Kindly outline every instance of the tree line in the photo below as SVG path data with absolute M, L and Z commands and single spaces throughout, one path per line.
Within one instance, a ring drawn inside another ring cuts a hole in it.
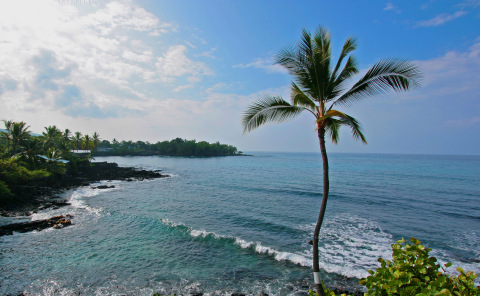
M 0 130 L 0 204 L 7 199 L 14 197 L 16 192 L 21 191 L 22 186 L 34 183 L 35 180 L 54 178 L 76 170 L 77 165 L 87 162 L 95 156 L 155 155 L 180 156 L 219 156 L 240 155 L 236 147 L 217 142 L 212 144 L 204 141 L 199 142 L 177 138 L 173 140 L 160 142 L 153 144 L 141 141 L 123 141 L 119 142 L 115 139 L 111 142 L 101 139 L 99 133 L 95 132 L 91 135 L 72 131 L 68 129 L 62 130 L 54 125 L 46 127 L 41 134 L 32 134 L 27 123 L 20 121 L 3 120 L 5 128 Z
M 178 138 L 172 140 L 152 143 L 141 141 L 123 141 L 119 142 L 115 139 L 111 142 L 104 140 L 99 143 L 98 148 L 95 152 L 95 156 L 114 156 L 137 155 L 154 155 L 177 156 L 194 156 L 199 157 L 222 156 L 230 156 L 242 154 L 235 146 L 224 144 L 218 142 L 214 143 L 210 143 L 203 141 L 189 140 Z
M 100 135 L 96 132 L 90 135 L 79 132 L 72 133 L 69 129 L 62 130 L 54 125 L 46 127 L 41 134 L 32 134 L 29 129 L 31 127 L 22 121 L 17 122 L 9 120 L 4 120 L 4 129 L 0 130 L 0 204 L 21 193 L 24 186 L 33 184 L 37 181 L 44 180 L 53 180 L 58 176 L 62 176 L 67 172 L 67 168 L 71 169 L 76 167 L 77 163 L 88 162 L 92 154 L 88 154 L 80 156 L 72 152 L 72 150 L 84 149 L 93 151 L 100 142 Z

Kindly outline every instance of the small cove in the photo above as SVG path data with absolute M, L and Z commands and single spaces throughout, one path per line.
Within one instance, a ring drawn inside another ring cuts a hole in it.
M 171 157 L 104 157 L 96 159 L 149 170 L 161 170 L 173 177 L 138 182 L 106 181 L 65 192 L 72 205 L 60 209 L 43 211 L 33 215 L 33 219 L 69 213 L 75 216 L 72 227 L 0 237 L 1 294 L 27 292 L 33 295 L 71 295 L 77 293 L 92 295 L 150 295 L 154 292 L 185 294 L 192 292 L 220 295 L 236 292 L 258 294 L 261 290 L 270 295 L 291 295 L 307 290 L 304 286 L 310 282 L 311 247 L 308 242 L 312 233 L 321 198 L 321 159 L 317 153 L 255 153 L 253 157 L 191 158 Z M 357 278 L 367 275 L 367 270 L 377 267 L 377 257 L 390 257 L 390 244 L 402 237 L 416 237 L 433 249 L 439 260 L 451 260 L 454 265 L 479 273 L 480 243 L 480 185 L 478 181 L 480 157 L 395 155 L 331 154 L 331 195 L 327 210 L 327 217 L 321 238 L 321 266 L 326 284 L 353 289 L 359 288 Z M 109 189 L 94 189 L 99 185 L 116 186 Z

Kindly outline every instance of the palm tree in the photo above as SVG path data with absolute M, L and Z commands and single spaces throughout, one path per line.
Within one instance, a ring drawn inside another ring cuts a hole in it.
M 92 139 L 87 133 L 82 139 L 82 148 L 85 150 L 92 150 L 93 148 L 92 149 L 93 144 Z
M 77 150 L 81 149 L 82 141 L 82 136 L 81 132 L 77 132 L 79 131 L 75 132 L 73 139 L 72 139 L 74 143 L 75 149 Z
M 60 155 L 64 158 L 69 158 L 71 150 L 72 150 L 73 146 L 72 145 L 71 132 L 67 127 L 61 134 L 57 142 L 56 147 L 59 151 Z
M 72 134 L 70 130 L 68 128 L 64 130 L 62 134 L 63 137 L 63 141 L 68 142 L 72 141 L 71 140 L 71 134 Z
M 315 287 L 319 295 L 325 295 L 319 277 L 318 240 L 326 209 L 329 191 L 329 171 L 325 140 L 326 135 L 336 144 L 339 139 L 339 130 L 342 125 L 351 128 L 353 138 L 367 143 L 357 120 L 351 116 L 337 110 L 337 107 L 347 106 L 372 96 L 390 91 L 406 91 L 419 85 L 420 71 L 414 64 L 401 60 L 381 60 L 375 64 L 356 82 L 352 81 L 353 76 L 359 72 L 357 68 L 356 59 L 350 53 L 356 49 L 356 39 L 349 37 L 344 44 L 337 62 L 331 63 L 331 54 L 330 33 L 320 26 L 313 36 L 304 28 L 301 40 L 296 47 L 288 47 L 279 52 L 276 58 L 276 63 L 282 65 L 294 78 L 291 87 L 291 104 L 278 96 L 268 96 L 261 99 L 247 108 L 242 117 L 244 133 L 248 132 L 266 123 L 275 121 L 280 122 L 296 117 L 304 111 L 314 116 L 315 122 L 323 163 L 323 196 L 319 214 L 313 236 L 313 267 Z
M 96 151 L 97 148 L 100 142 L 100 135 L 96 132 L 94 132 L 92 136 L 93 147 L 93 151 L 92 152 Z
M 31 168 L 36 169 L 36 165 L 38 161 L 38 153 L 39 155 L 42 147 L 42 142 L 40 138 L 34 136 L 30 136 L 23 146 L 23 150 L 20 154 L 20 157 L 24 160 L 29 164 Z
M 41 132 L 44 140 L 44 147 L 45 153 L 51 148 L 56 147 L 63 135 L 61 131 L 54 125 L 52 126 L 45 127 L 45 132 Z
M 5 149 L 4 152 L 5 156 L 7 156 L 11 146 L 11 131 L 13 123 L 13 121 L 9 120 L 3 120 L 5 127 L 5 132 L 0 133 L 0 136 L 5 145 Z
M 30 126 L 27 126 L 25 122 L 21 121 L 20 122 L 8 121 L 4 121 L 7 133 L 2 135 L 5 139 L 7 146 L 7 156 L 14 156 L 20 151 L 22 146 L 30 135 L 28 130 Z

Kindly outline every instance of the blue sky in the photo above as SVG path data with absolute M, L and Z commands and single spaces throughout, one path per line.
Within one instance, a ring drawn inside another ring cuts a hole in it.
M 240 123 L 243 109 L 266 94 L 281 95 L 288 99 L 290 78 L 284 70 L 272 63 L 273 56 L 283 47 L 298 42 L 303 27 L 313 32 L 320 24 L 331 31 L 334 54 L 338 52 L 346 38 L 352 35 L 358 39 L 358 48 L 355 54 L 363 71 L 382 58 L 404 58 L 415 62 L 424 72 L 423 86 L 409 93 L 384 95 L 361 102 L 345 110 L 361 122 L 369 144 L 365 145 L 353 141 L 348 131 L 342 131 L 339 145 L 328 144 L 329 152 L 456 154 L 480 154 L 480 1 L 279 1 L 33 1 L 0 1 L 0 120 L 25 120 L 34 132 L 41 132 L 44 126 L 52 125 L 91 134 L 96 131 L 105 139 L 156 141 L 169 140 L 176 137 L 232 144 L 244 151 L 285 151 L 314 152 L 319 150 L 313 120 L 307 114 L 287 123 L 264 126 L 243 136 Z

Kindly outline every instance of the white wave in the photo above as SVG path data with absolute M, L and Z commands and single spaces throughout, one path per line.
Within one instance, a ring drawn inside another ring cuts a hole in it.
M 93 183 L 88 186 L 78 188 L 72 192 L 68 201 L 73 207 L 79 209 L 83 209 L 100 217 L 104 210 L 103 208 L 95 207 L 90 206 L 86 203 L 85 198 L 93 197 L 99 195 L 99 194 L 121 189 L 122 181 L 115 180 L 111 181 L 101 181 L 98 183 Z M 107 188 L 101 189 L 95 188 L 102 185 L 113 186 L 112 188 Z
M 237 237 L 236 239 L 235 237 L 235 244 L 239 245 L 240 247 L 245 249 L 250 247 L 255 244 L 253 242 L 249 242 L 244 240 Z
M 85 198 L 93 197 L 103 192 L 106 192 L 118 189 L 118 185 L 115 185 L 115 188 L 100 189 L 94 188 L 100 185 L 109 185 L 117 182 L 103 181 L 99 182 L 101 183 L 95 183 L 72 190 L 66 192 L 64 196 L 70 204 L 73 209 L 73 213 L 71 208 L 66 208 L 62 207 L 58 209 L 49 209 L 42 211 L 36 213 L 31 216 L 31 221 L 42 220 L 47 219 L 53 216 L 63 215 L 67 214 L 77 214 L 75 210 L 84 210 L 97 216 L 102 216 L 103 208 L 93 207 L 86 203 Z
M 373 221 L 355 216 L 347 215 L 340 215 L 326 220 L 320 234 L 319 243 L 319 247 L 320 267 L 328 272 L 340 274 L 349 277 L 353 277 L 360 278 L 368 276 L 368 270 L 379 268 L 378 258 L 381 257 L 386 259 L 391 258 L 391 244 L 394 243 L 392 235 L 386 233 Z M 315 224 L 308 224 L 296 228 L 305 231 L 305 241 L 308 241 L 313 233 Z M 312 247 L 305 243 L 306 250 L 303 255 L 311 261 L 313 254 Z
M 264 246 L 259 242 L 255 243 L 250 242 L 249 244 L 250 246 L 254 245 L 255 247 L 255 251 L 258 253 L 262 254 L 266 254 L 274 256 L 275 260 L 280 261 L 289 261 L 293 263 L 308 267 L 310 267 L 312 263 L 311 259 L 310 259 L 303 255 L 289 252 L 285 252 L 279 251 L 270 247 Z
M 60 281 L 52 279 L 46 280 L 38 280 L 33 283 L 25 291 L 27 295 L 58 296 L 62 296 L 73 295 L 77 294 L 73 289 L 69 288 L 65 288 L 63 283 Z
M 222 238 L 227 238 L 229 237 L 222 236 L 217 234 L 213 232 L 209 232 L 204 230 L 199 230 L 189 229 L 190 233 L 191 236 L 196 237 L 203 237 L 205 238 L 210 235 L 217 239 Z
M 181 176 L 179 174 L 165 173 L 161 173 L 168 176 L 171 178 L 175 178 Z
M 186 227 L 185 224 L 181 223 L 177 223 L 170 220 L 166 218 L 161 218 L 159 219 L 161 223 L 167 226 L 172 227 L 177 227 L 182 226 Z
M 349 277 L 361 278 L 368 276 L 368 269 L 376 269 L 379 265 L 378 258 L 382 257 L 386 259 L 391 258 L 391 245 L 394 241 L 392 235 L 386 233 L 374 222 L 360 217 L 343 215 L 335 217 L 330 220 L 325 222 L 321 232 L 319 251 L 320 255 L 320 267 L 328 272 L 340 274 Z M 287 261 L 307 267 L 311 267 L 313 255 L 312 248 L 307 242 L 313 231 L 315 224 L 304 225 L 296 228 L 305 232 L 305 244 L 303 252 L 286 252 L 264 245 L 260 242 L 248 241 L 238 237 L 222 235 L 202 229 L 193 229 L 181 223 L 176 223 L 165 219 L 161 219 L 162 223 L 168 226 L 175 227 L 184 226 L 191 236 L 196 238 L 201 237 L 205 238 L 209 236 L 219 239 L 233 239 L 234 243 L 244 249 L 251 248 L 257 253 L 271 255 L 276 261 Z
M 278 261 L 289 261 L 295 264 L 299 264 L 303 266 L 311 266 L 311 259 L 308 258 L 301 254 L 297 254 L 288 252 L 279 251 L 271 247 L 261 245 L 261 242 L 255 242 L 247 241 L 239 237 L 228 236 L 224 235 L 220 235 L 214 232 L 210 232 L 203 229 L 197 230 L 189 227 L 182 223 L 178 223 L 165 219 L 161 218 L 160 221 L 165 225 L 171 227 L 185 227 L 190 235 L 195 238 L 200 237 L 205 238 L 209 236 L 213 237 L 216 239 L 230 239 L 234 240 L 234 243 L 244 249 L 250 248 L 254 249 L 256 253 L 263 254 L 267 254 L 272 256 Z
M 46 210 L 48 211 L 43 211 L 35 213 L 30 216 L 31 220 L 31 221 L 35 221 L 48 219 L 54 216 L 57 216 L 61 214 L 59 211 L 60 210 Z

